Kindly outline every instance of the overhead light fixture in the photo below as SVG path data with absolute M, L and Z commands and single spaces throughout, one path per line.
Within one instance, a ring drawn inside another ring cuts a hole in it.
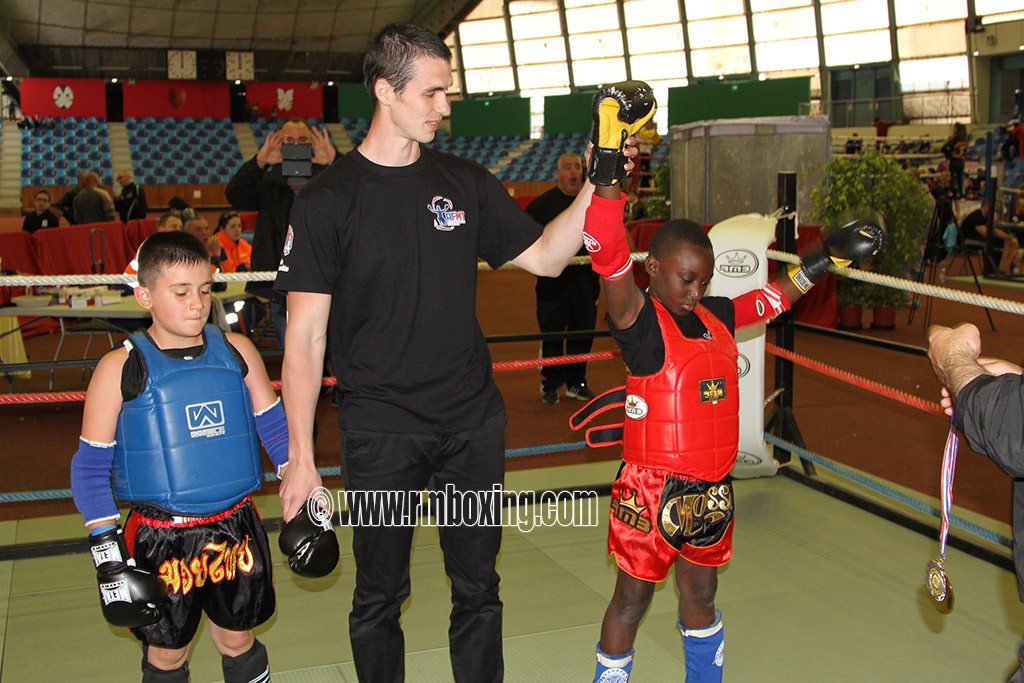
M 118 82 L 118 78 L 115 77 L 111 79 L 111 83 L 116 83 Z
M 333 87 L 335 84 L 333 80 L 329 81 L 328 81 L 327 85 Z

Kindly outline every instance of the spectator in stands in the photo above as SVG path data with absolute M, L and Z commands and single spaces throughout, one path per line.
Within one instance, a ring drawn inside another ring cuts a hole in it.
M 646 208 L 644 203 L 639 199 L 639 195 L 635 189 L 631 189 L 627 192 L 627 196 L 624 213 L 624 221 L 627 222 L 642 219 L 645 215 Z
M 184 227 L 180 217 L 176 215 L 171 211 L 160 216 L 157 221 L 156 232 L 184 231 Z M 137 275 L 138 271 L 138 250 L 131 262 L 127 265 L 124 271 L 124 275 Z
M 221 272 L 242 272 L 250 270 L 252 249 L 248 242 L 241 239 L 242 227 L 242 222 L 238 212 L 230 211 L 222 214 L 219 218 L 215 234 L 218 239 L 224 258 L 220 261 Z
M 882 119 L 878 117 L 874 117 L 873 124 L 876 134 L 876 148 L 883 151 L 889 151 L 889 146 L 887 140 L 888 131 L 895 122 Z
M 863 147 L 863 142 L 858 133 L 854 132 L 845 144 L 845 154 L 855 154 L 861 151 Z
M 195 237 L 206 246 L 211 258 L 211 264 L 219 269 L 225 258 L 218 236 L 213 235 L 208 221 L 201 216 L 196 215 L 185 222 L 184 229 Z
M 538 324 L 541 332 L 550 333 L 593 330 L 595 326 L 600 285 L 598 277 L 588 265 L 569 265 L 556 277 L 538 277 L 535 288 Z M 525 211 L 540 224 L 545 226 L 570 206 L 582 188 L 583 169 L 580 157 L 575 154 L 563 154 L 558 159 L 556 170 L 556 186 L 537 197 L 526 206 Z M 544 404 L 552 405 L 560 402 L 559 390 L 565 384 L 565 396 L 586 402 L 595 397 L 586 380 L 587 363 L 541 367 L 541 391 Z M 542 341 L 541 354 L 543 358 L 589 353 L 593 344 L 593 338 L 581 339 L 556 339 Z M 581 248 L 578 255 L 587 255 L 585 248 Z
M 1021 273 L 1021 258 L 1018 239 L 1010 232 L 998 227 L 994 227 L 993 234 L 997 241 L 993 242 L 992 261 L 998 264 L 999 271 L 1003 273 Z M 963 241 L 971 240 L 976 243 L 985 241 L 988 231 L 988 220 L 991 213 L 992 203 L 991 199 L 987 198 L 982 202 L 980 207 L 963 218 L 960 224 L 960 230 Z
M 88 174 L 87 172 L 79 172 L 77 178 L 77 185 L 63 194 L 52 204 L 51 208 L 59 211 L 71 225 L 76 224 L 73 207 L 74 200 L 77 196 L 85 187 Z
M 169 210 L 179 217 L 183 223 L 188 221 L 196 215 L 194 208 L 186 201 L 179 196 L 175 195 L 168 200 L 168 206 Z
M 1006 124 L 1006 129 L 1009 139 L 1013 141 L 1006 146 L 1014 150 L 1012 157 L 1009 161 L 1024 160 L 1024 125 L 1019 118 L 1015 118 Z
M 969 146 L 969 138 L 966 126 L 962 123 L 955 123 L 953 133 L 943 144 L 940 151 L 948 161 L 948 166 L 951 176 L 951 185 L 955 199 L 963 198 L 965 159 Z
M 654 150 L 654 146 L 661 140 L 655 119 L 651 118 L 637 134 L 640 165 L 640 179 L 639 183 L 641 187 L 654 187 L 654 180 L 652 171 L 652 163 L 651 156 Z
M 115 206 L 123 222 L 127 222 L 132 219 L 141 219 L 147 217 L 147 204 L 144 190 L 135 183 L 131 175 L 125 171 L 119 171 L 115 177 L 114 196 Z
M 114 221 L 117 216 L 113 201 L 109 193 L 99 187 L 100 183 L 99 175 L 93 171 L 86 174 L 85 187 L 79 191 L 73 202 L 73 209 L 76 224 L 84 224 Z
M 26 215 L 23 224 L 23 230 L 31 234 L 41 229 L 59 227 L 59 218 L 50 209 L 51 196 L 47 190 L 41 189 L 36 194 L 34 198 L 34 212 Z
M 281 172 L 281 145 L 286 144 L 310 144 L 312 148 L 312 172 L 313 178 L 335 161 L 338 154 L 326 131 L 313 128 L 303 119 L 291 118 L 283 121 L 277 130 L 269 134 L 255 157 L 244 163 L 228 184 L 225 194 L 232 207 L 240 211 L 258 211 L 252 247 L 251 267 L 253 271 L 277 271 L 289 224 L 289 216 L 296 191 L 292 189 Z M 278 342 L 283 347 L 286 322 L 286 303 L 282 295 L 272 291 L 273 282 L 248 282 L 245 290 L 270 300 Z

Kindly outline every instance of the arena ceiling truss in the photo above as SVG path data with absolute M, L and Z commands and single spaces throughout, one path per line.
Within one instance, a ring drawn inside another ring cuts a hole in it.
M 369 38 L 384 25 L 395 21 L 418 23 L 446 37 L 480 0 L 0 0 L 0 67 L 9 76 L 164 78 L 168 49 L 193 50 L 213 63 L 225 51 L 253 51 L 257 80 L 359 80 L 362 55 Z

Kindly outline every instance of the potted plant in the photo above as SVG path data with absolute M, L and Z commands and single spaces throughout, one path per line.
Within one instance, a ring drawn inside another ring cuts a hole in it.
M 865 289 L 868 283 L 850 278 L 840 278 L 837 287 L 837 301 L 839 309 L 839 329 L 846 330 L 858 330 L 862 328 L 862 322 L 863 304 L 866 299 Z
M 883 330 L 895 328 L 896 310 L 903 307 L 904 303 L 904 291 L 871 283 L 864 283 L 867 289 L 865 300 L 872 309 L 873 317 L 870 328 Z
M 825 165 L 821 182 L 811 193 L 811 220 L 820 221 L 824 230 L 835 229 L 857 218 L 878 221 L 886 228 L 886 240 L 882 251 L 868 266 L 872 272 L 906 279 L 920 264 L 930 212 L 928 193 L 924 185 L 914 178 L 891 156 L 870 148 L 857 155 L 834 158 Z M 865 307 L 892 307 L 893 313 L 905 304 L 904 291 L 892 288 L 842 278 L 840 292 L 846 289 L 845 300 L 850 303 L 858 301 Z M 879 311 L 883 318 L 877 319 L 872 326 L 892 329 L 895 319 L 884 320 L 884 311 Z

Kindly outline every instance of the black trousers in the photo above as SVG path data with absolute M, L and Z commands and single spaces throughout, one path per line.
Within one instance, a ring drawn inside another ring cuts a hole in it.
M 490 491 L 504 480 L 504 431 L 508 417 L 501 411 L 475 430 L 445 435 L 419 435 L 343 430 L 341 435 L 343 458 L 342 471 L 347 491 L 444 491 L 449 484 L 464 492 Z M 413 526 L 354 526 L 353 548 L 356 564 L 356 586 L 349 621 L 351 645 L 358 678 L 363 683 L 388 683 L 404 681 L 404 637 L 399 620 L 402 605 L 410 594 L 410 554 Z M 456 682 L 483 683 L 503 680 L 502 631 L 502 604 L 498 596 L 499 576 L 494 568 L 501 541 L 501 526 L 439 526 L 440 542 L 451 587 L 452 606 L 449 633 L 452 668 Z
M 537 320 L 541 332 L 559 332 L 595 329 L 597 316 L 597 299 L 600 286 L 581 279 L 558 292 L 537 294 Z M 541 367 L 542 391 L 554 391 L 563 385 L 572 386 L 586 382 L 587 363 Z M 541 358 L 590 353 L 593 346 L 593 338 L 542 341 L 541 348 Z

